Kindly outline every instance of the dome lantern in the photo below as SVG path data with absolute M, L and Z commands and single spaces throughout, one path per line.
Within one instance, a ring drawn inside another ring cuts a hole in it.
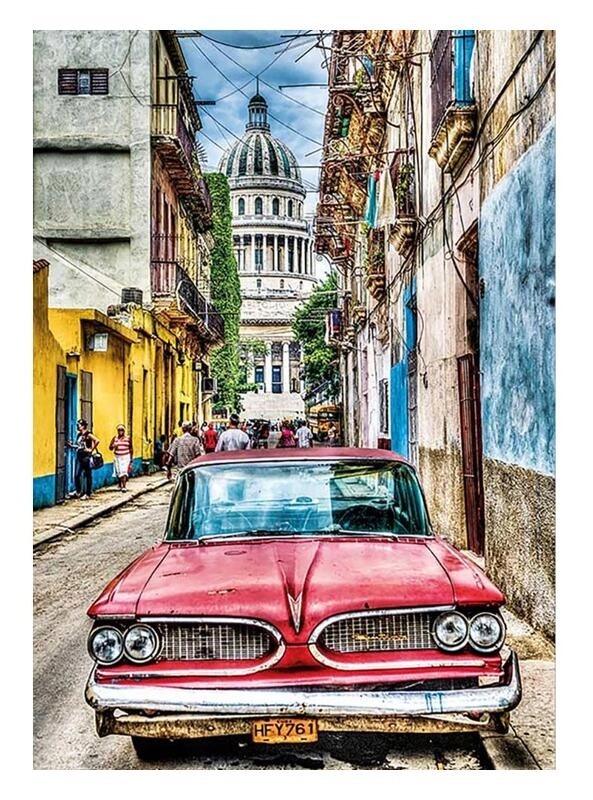
M 257 93 L 250 99 L 248 106 L 249 120 L 246 126 L 246 130 L 252 130 L 256 129 L 269 131 L 270 127 L 267 121 L 267 103 L 261 94 Z

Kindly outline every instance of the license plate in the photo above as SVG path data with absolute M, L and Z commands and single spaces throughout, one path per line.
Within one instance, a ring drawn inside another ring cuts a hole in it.
M 258 743 L 268 743 L 272 744 L 285 743 L 316 742 L 318 738 L 318 732 L 317 719 L 282 718 L 277 719 L 257 720 L 252 723 L 252 741 Z

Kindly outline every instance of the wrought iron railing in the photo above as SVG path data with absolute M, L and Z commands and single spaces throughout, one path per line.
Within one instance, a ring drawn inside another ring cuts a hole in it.
M 151 267 L 151 287 L 154 299 L 169 298 L 175 298 L 179 307 L 198 321 L 218 339 L 224 339 L 224 321 L 221 315 L 206 299 L 185 270 L 174 260 L 153 260 Z

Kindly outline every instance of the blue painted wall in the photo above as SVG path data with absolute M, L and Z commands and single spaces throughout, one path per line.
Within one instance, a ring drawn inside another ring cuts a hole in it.
M 480 352 L 482 377 L 483 450 L 485 456 L 548 474 L 554 474 L 555 466 L 555 125 L 551 122 L 537 142 L 494 189 L 481 208 L 479 271 L 485 285 L 480 314 Z

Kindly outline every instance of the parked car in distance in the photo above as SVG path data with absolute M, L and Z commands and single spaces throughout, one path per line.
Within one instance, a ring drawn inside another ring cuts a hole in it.
M 504 596 L 473 561 L 433 532 L 419 480 L 413 466 L 389 450 L 330 448 L 232 451 L 202 456 L 178 473 L 163 538 L 115 577 L 88 609 L 91 625 L 87 650 L 94 661 L 84 696 L 95 712 L 97 735 L 129 735 L 140 758 L 156 757 L 164 741 L 240 734 L 262 743 L 311 742 L 323 731 L 437 732 L 508 729 L 509 713 L 521 700 L 521 687 L 517 655 L 505 645 Z

